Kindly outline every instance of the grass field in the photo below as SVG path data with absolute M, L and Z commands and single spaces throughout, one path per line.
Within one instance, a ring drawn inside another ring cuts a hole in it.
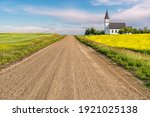
M 104 35 L 102 36 L 77 36 L 78 40 L 93 48 L 97 51 L 105 55 L 110 58 L 117 63 L 125 68 L 131 72 L 144 82 L 147 87 L 150 87 L 150 57 L 149 53 L 150 49 L 150 35 Z M 132 51 L 133 50 L 135 51 Z
M 135 51 L 147 54 L 150 54 L 150 34 L 140 34 L 135 35 L 110 35 L 94 36 L 84 36 L 90 40 L 100 43 L 104 44 L 108 46 L 116 47 L 120 48 L 124 48 Z
M 12 33 L 8 34 L 3 33 L 5 34 L 0 34 L 0 68 L 4 67 L 6 65 L 21 59 L 32 54 L 33 53 L 53 43 L 62 38 L 64 37 L 56 34 L 16 34 Z

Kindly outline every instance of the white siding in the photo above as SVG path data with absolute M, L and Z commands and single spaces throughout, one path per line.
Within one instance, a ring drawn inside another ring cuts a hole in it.
M 110 34 L 118 34 L 118 33 L 120 29 L 110 29 Z

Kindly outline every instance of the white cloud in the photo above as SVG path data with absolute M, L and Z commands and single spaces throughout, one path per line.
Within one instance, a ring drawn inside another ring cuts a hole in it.
M 91 0 L 92 5 L 96 6 L 103 5 L 119 5 L 124 4 L 122 5 L 129 4 L 127 5 L 132 4 L 133 4 L 137 3 L 141 1 L 144 1 L 142 0 Z
M 31 26 L 27 26 L 21 27 L 23 26 L 0 26 L 0 32 L 3 33 L 7 32 L 10 33 L 15 33 L 13 32 L 22 33 L 52 33 L 67 34 L 83 34 L 86 28 L 85 27 L 69 26 L 68 27 L 62 26 L 58 26 L 60 25 L 53 27 L 43 27 Z
M 56 17 L 60 20 L 62 20 L 66 22 L 66 23 L 72 24 L 73 25 L 72 26 L 76 25 L 76 30 L 77 28 L 86 27 L 91 27 L 91 26 L 103 29 L 103 20 L 105 13 L 99 14 L 98 13 L 96 14 L 82 10 L 74 9 L 61 9 L 61 10 L 54 8 L 48 9 L 50 8 L 35 7 L 29 6 L 24 8 L 24 11 L 28 13 L 33 14 L 49 16 Z M 115 13 L 110 14 L 111 19 L 115 21 L 123 21 L 132 26 L 139 27 L 143 27 L 145 26 L 150 27 L 149 21 L 150 19 L 150 6 L 149 8 L 150 1 L 146 0 L 143 2 L 139 2 L 136 4 L 127 9 L 122 9 Z M 128 2 L 133 3 L 139 1 L 137 0 L 127 0 Z M 107 2 L 108 0 L 101 0 Z M 122 0 L 122 3 L 126 1 L 124 0 Z M 81 30 L 86 29 L 84 28 Z M 71 23 L 76 23 L 74 24 Z M 73 30 L 74 26 L 72 29 Z M 112 1 L 114 0 L 111 0 Z
M 141 27 L 146 26 L 150 27 L 149 21 L 150 19 L 150 1 L 146 1 L 144 2 L 140 2 L 140 3 L 135 5 L 130 8 L 123 10 L 117 13 L 112 14 L 112 19 L 117 20 L 123 20 L 127 22 L 132 25 L 132 24 L 137 27 L 139 26 Z
M 44 27 L 25 26 L 27 27 L 9 26 L 5 26 L 1 27 L 0 32 L 42 32 L 47 31 L 47 30 L 52 33 L 70 34 L 80 34 L 84 33 L 85 29 L 91 27 L 95 27 L 99 28 L 99 29 L 103 27 L 103 20 L 104 14 L 96 14 L 91 12 L 83 11 L 85 10 L 73 9 L 61 9 L 61 10 L 57 8 L 50 8 L 40 7 L 26 6 L 24 7 L 20 7 L 16 8 L 19 9 L 16 11 L 19 11 L 23 13 L 29 14 L 38 15 L 42 17 L 43 16 L 48 16 L 57 18 L 57 25 L 55 25 L 48 27 L 48 29 L 46 27 L 42 28 Z M 6 9 L 2 9 L 6 12 L 11 13 L 11 12 L 8 12 L 12 10 L 13 12 L 13 8 L 11 8 L 8 9 L 10 10 L 8 11 Z M 26 16 L 28 17 L 27 14 Z
M 17 9 L 13 9 L 8 7 L 1 7 L 2 10 L 11 14 L 17 13 Z
M 17 7 L 19 8 L 8 7 L 4 6 L 6 7 L 3 7 L 0 9 L 8 13 L 20 13 L 18 12 L 23 13 L 36 15 L 47 16 L 54 17 L 62 21 L 74 23 L 81 24 L 91 23 L 93 24 L 102 23 L 102 20 L 100 23 L 100 20 L 103 16 L 103 14 L 98 14 L 90 12 L 88 12 L 84 10 L 69 8 L 62 9 L 58 8 L 51 8 L 41 7 L 27 6 Z
M 25 33 L 29 32 L 33 33 L 31 32 L 41 32 L 48 31 L 48 28 L 45 28 L 33 26 L 27 26 L 23 27 L 19 26 L 0 26 L 0 32 L 21 32 Z
M 85 10 L 73 9 L 63 9 L 53 8 L 49 9 L 49 8 L 36 7 L 28 6 L 29 7 L 25 7 L 24 10 L 26 12 L 31 14 L 35 14 L 39 15 L 48 16 L 57 17 L 57 18 L 65 20 L 70 22 L 81 23 L 97 23 L 98 21 L 101 17 L 101 15 L 100 14 L 96 14 L 84 11 Z
M 102 28 L 103 24 L 103 20 L 104 14 L 96 14 L 82 10 L 76 9 L 61 9 L 61 10 L 57 8 L 47 8 L 41 7 L 25 6 L 27 7 L 23 7 L 20 9 L 18 11 L 30 14 L 42 16 L 48 16 L 57 18 L 57 25 L 55 25 L 48 27 L 40 27 L 28 26 L 24 27 L 12 26 L 7 26 L 1 27 L 0 32 L 42 32 L 47 31 L 53 33 L 70 34 L 83 34 L 86 28 L 93 27 Z M 10 13 L 9 10 L 8 13 Z M 11 9 L 10 7 L 9 9 Z

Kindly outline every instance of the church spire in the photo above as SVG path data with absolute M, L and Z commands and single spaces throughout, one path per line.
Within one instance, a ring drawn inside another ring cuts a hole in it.
M 105 19 L 110 19 L 108 12 L 107 10 L 106 13 L 104 20 Z

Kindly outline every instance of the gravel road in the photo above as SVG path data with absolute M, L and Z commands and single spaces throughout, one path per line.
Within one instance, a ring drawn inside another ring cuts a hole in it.
M 90 99 L 97 100 L 95 99 L 106 100 L 110 100 L 110 99 L 114 100 L 119 99 L 123 100 L 128 99 L 134 100 L 135 99 L 150 99 L 150 90 L 144 87 L 141 81 L 137 80 L 134 76 L 122 68 L 118 66 L 113 62 L 104 56 L 99 54 L 92 49 L 82 44 L 72 36 L 68 36 L 64 38 L 64 39 L 53 44 L 36 53 L 25 59 L 7 68 L 0 71 L 0 99 L 6 99 L 13 100 L 11 99 L 24 100 L 30 99 L 35 100 L 47 100 L 51 99 L 66 100 L 86 99 Z

